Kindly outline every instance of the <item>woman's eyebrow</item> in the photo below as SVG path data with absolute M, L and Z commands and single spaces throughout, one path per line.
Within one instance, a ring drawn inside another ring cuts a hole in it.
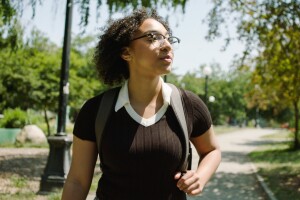
M 154 30 L 150 30 L 143 33 L 146 34 L 153 33 L 157 33 L 162 34 L 158 31 Z
M 144 34 L 155 33 L 156 33 L 166 36 L 170 36 L 169 32 L 166 32 L 166 34 L 164 34 L 156 30 L 151 30 L 144 32 Z

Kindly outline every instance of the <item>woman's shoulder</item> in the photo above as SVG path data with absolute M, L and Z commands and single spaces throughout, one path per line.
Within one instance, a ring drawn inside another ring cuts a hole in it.
M 194 137 L 201 135 L 209 129 L 212 123 L 210 114 L 208 109 L 206 105 L 203 101 L 198 95 L 193 92 L 189 91 L 190 90 L 181 89 L 182 93 L 182 97 L 184 106 L 186 110 L 186 114 L 188 115 L 188 119 L 192 124 L 192 132 L 191 136 Z
M 103 95 L 103 93 L 100 94 L 95 96 L 94 96 L 86 100 L 82 105 L 80 109 L 79 114 L 87 113 L 91 116 L 92 113 L 96 113 L 95 112 L 99 106 L 101 99 Z
M 200 104 L 200 106 L 205 106 L 204 102 L 203 101 L 198 95 L 191 91 L 184 89 L 180 88 L 182 95 L 183 100 L 188 102 L 192 104 L 192 105 L 196 105 Z
M 115 88 L 104 91 L 99 94 L 88 99 L 84 102 L 80 110 L 81 113 L 86 113 L 90 116 L 94 118 L 95 118 L 100 105 L 100 103 L 105 93 L 106 93 L 113 90 L 117 91 L 119 90 L 119 86 L 118 88 Z
M 100 102 L 103 95 L 103 93 L 100 94 L 95 96 L 85 101 L 80 109 L 75 121 L 73 132 L 73 134 L 82 139 L 85 140 L 95 141 L 95 130 L 94 132 L 95 122 Z
M 98 106 L 100 102 L 103 95 L 103 93 L 102 93 L 100 94 L 99 94 L 88 99 L 84 102 L 83 106 L 86 105 L 90 106 L 94 106 L 98 104 Z

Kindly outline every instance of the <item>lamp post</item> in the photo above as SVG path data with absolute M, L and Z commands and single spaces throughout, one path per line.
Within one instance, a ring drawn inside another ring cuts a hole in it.
M 69 92 L 69 84 L 68 80 L 69 76 L 70 45 L 71 39 L 72 10 L 73 4 L 73 0 L 67 0 L 64 39 L 62 57 L 61 73 L 60 82 L 59 106 L 57 132 L 54 136 L 49 136 L 47 139 L 49 144 L 50 150 L 48 157 L 47 163 L 41 180 L 40 189 L 40 193 L 51 192 L 57 189 L 61 189 L 65 182 L 70 166 L 71 155 L 70 154 L 70 147 L 72 143 L 72 139 L 68 137 L 65 132 L 67 108 L 67 104 Z
M 255 127 L 258 128 L 260 127 L 259 112 L 259 107 L 258 103 L 256 103 L 255 116 Z M 257 84 L 256 83 L 254 89 L 258 92 L 262 91 L 261 90 L 260 86 Z
M 209 96 L 209 102 L 213 103 L 215 101 L 215 97 L 213 96 Z
M 207 105 L 208 97 L 207 99 L 208 91 L 208 77 L 211 75 L 212 71 L 210 67 L 206 66 L 205 68 L 204 66 L 203 73 L 205 76 L 205 90 L 204 101 Z
M 215 101 L 216 100 L 214 96 L 209 96 L 208 100 L 209 102 L 210 103 L 211 103 L 209 107 L 210 111 L 211 111 L 211 115 L 213 123 L 214 123 L 215 116 L 214 109 L 213 110 L 214 106 L 212 105 Z

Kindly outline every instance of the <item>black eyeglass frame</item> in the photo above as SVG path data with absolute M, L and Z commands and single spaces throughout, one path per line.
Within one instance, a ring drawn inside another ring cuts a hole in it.
M 179 44 L 181 40 L 177 37 L 173 36 L 168 37 L 163 35 L 163 34 L 156 32 L 150 32 L 148 33 L 147 33 L 141 36 L 131 39 L 130 41 L 132 41 L 146 37 L 150 38 L 151 39 L 155 39 L 155 35 L 159 35 L 163 37 L 164 41 L 166 38 L 170 44 L 178 43 Z M 175 39 L 178 41 L 174 42 L 171 42 L 170 39 Z

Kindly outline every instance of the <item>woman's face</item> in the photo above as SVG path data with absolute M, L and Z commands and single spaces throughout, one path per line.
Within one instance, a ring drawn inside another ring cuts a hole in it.
M 143 76 L 156 77 L 170 72 L 174 56 L 173 52 L 172 47 L 167 38 L 169 37 L 168 31 L 165 28 L 161 23 L 153 19 L 149 18 L 144 21 L 134 35 L 130 45 L 124 52 L 122 57 L 128 62 L 130 74 L 130 77 L 135 76 Z

